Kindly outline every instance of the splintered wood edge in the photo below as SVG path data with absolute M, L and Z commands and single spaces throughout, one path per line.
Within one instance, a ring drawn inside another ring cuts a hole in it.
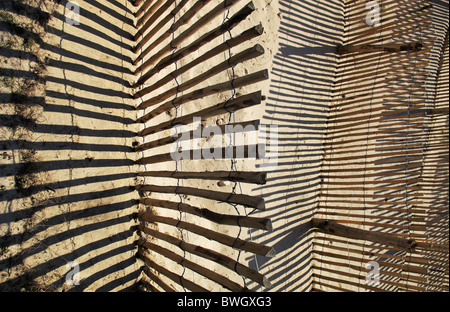
M 267 231 L 271 232 L 273 229 L 272 221 L 269 219 L 265 222 L 265 227 Z
M 272 248 L 271 247 L 270 251 L 264 256 L 272 258 L 276 256 L 276 251 Z
M 272 288 L 272 285 L 267 277 L 263 276 L 263 286 L 267 288 Z
M 258 210 L 265 211 L 266 209 L 265 202 L 266 201 L 262 198 L 260 202 L 257 204 L 255 208 L 257 208 Z

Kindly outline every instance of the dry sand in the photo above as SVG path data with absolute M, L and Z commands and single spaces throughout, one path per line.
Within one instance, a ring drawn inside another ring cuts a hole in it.
M 126 7 L 127 1 L 80 1 L 81 11 L 80 26 L 65 24 L 65 6 L 57 5 L 42 37 L 42 44 L 36 55 L 46 63 L 45 98 L 37 112 L 36 125 L 22 137 L 18 138 L 10 127 L 2 127 L 2 139 L 13 145 L 23 138 L 27 141 L 24 149 L 35 153 L 32 162 L 36 165 L 32 172 L 33 184 L 26 186 L 32 194 L 27 197 L 22 197 L 15 187 L 14 176 L 15 170 L 24 160 L 17 156 L 2 162 L 2 184 L 6 188 L 1 199 L 1 222 L 2 247 L 0 288 L 6 290 L 61 290 L 71 288 L 84 291 L 103 290 L 117 291 L 133 285 L 139 274 L 135 259 L 132 213 L 137 210 L 134 204 L 135 194 L 129 187 L 134 184 L 133 174 L 134 170 L 131 149 L 133 125 L 128 125 L 135 116 L 132 103 L 128 98 L 127 80 L 130 42 L 126 40 L 132 30 L 131 11 Z M 64 283 L 66 275 L 73 269 L 66 264 L 74 261 L 80 266 L 80 285 L 74 287 Z M 50 0 L 47 4 L 48 11 L 53 9 Z

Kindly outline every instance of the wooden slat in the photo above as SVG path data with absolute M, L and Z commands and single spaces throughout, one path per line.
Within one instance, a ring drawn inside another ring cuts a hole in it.
M 144 265 L 143 270 L 144 274 L 152 281 L 155 283 L 165 291 L 168 292 L 175 292 L 175 289 L 174 289 L 166 283 L 164 282 L 149 269 L 149 267 L 145 266 Z
M 261 103 L 266 98 L 258 91 L 253 93 L 240 96 L 231 100 L 226 101 L 193 113 L 179 117 L 173 119 L 154 126 L 148 127 L 138 133 L 138 136 L 144 136 L 155 133 L 161 131 L 169 129 L 178 124 L 188 125 L 192 123 L 196 117 L 201 117 L 201 122 L 213 116 L 217 116 L 223 114 L 228 114 L 231 112 L 235 112 L 239 110 L 257 105 Z
M 149 222 L 154 222 L 167 224 L 179 228 L 184 229 L 196 234 L 218 242 L 227 246 L 243 250 L 249 252 L 267 257 L 275 257 L 275 252 L 272 247 L 252 242 L 247 241 L 234 237 L 217 232 L 188 222 L 165 217 L 147 213 L 142 213 L 138 215 L 140 219 Z
M 207 278 L 228 289 L 237 292 L 241 292 L 248 291 L 248 289 L 234 282 L 211 270 L 201 266 L 167 249 L 155 244 L 149 242 L 144 240 L 143 238 L 139 238 L 138 244 L 142 247 L 160 254 L 185 267 L 190 269 L 195 272 L 202 275 Z
M 133 61 L 133 65 L 135 65 L 145 57 L 149 53 L 159 44 L 169 37 L 180 27 L 186 24 L 200 11 L 202 7 L 206 5 L 210 0 L 199 0 L 177 21 L 165 32 L 159 37 L 152 42 L 145 50 L 140 52 L 137 58 Z M 150 40 L 152 36 L 160 30 L 155 28 L 155 30 L 152 30 L 144 36 L 140 42 L 138 42 L 134 48 L 134 51 L 137 52 Z M 169 15 L 170 19 L 174 17 Z M 158 24 L 161 28 L 163 25 Z M 170 12 L 173 13 L 174 11 Z
M 181 249 L 196 255 L 215 262 L 241 275 L 246 277 L 263 286 L 268 288 L 272 287 L 268 279 L 258 272 L 236 261 L 225 255 L 219 253 L 210 249 L 188 243 L 177 238 L 171 236 L 143 226 L 142 225 L 138 228 L 143 232 L 154 237 L 165 241 L 177 246 Z
M 256 145 L 245 145 L 243 146 L 217 147 L 215 153 L 210 155 L 208 154 L 206 155 L 204 154 L 206 150 L 209 152 L 209 149 L 200 149 L 191 150 L 183 151 L 187 153 L 182 155 L 177 158 L 176 154 L 168 153 L 155 155 L 141 158 L 136 161 L 136 164 L 144 165 L 149 164 L 153 164 L 177 160 L 190 160 L 213 159 L 217 160 L 220 159 L 231 159 L 235 160 L 240 159 L 260 159 L 259 152 L 261 148 Z M 185 154 L 188 158 L 183 158 Z
M 251 228 L 260 229 L 268 231 L 272 231 L 272 224 L 270 219 L 257 217 L 230 215 L 222 214 L 203 208 L 199 208 L 188 204 L 150 198 L 140 198 L 139 200 L 142 204 L 154 207 L 159 207 L 174 210 L 191 214 L 201 217 L 218 224 Z
M 266 184 L 266 179 L 267 173 L 263 172 L 245 172 L 231 171 L 233 172 L 225 171 L 199 172 L 185 172 L 179 171 L 175 172 L 169 171 L 146 171 L 138 174 L 138 176 L 168 177 L 179 179 L 193 179 L 216 180 L 224 180 L 236 182 L 248 183 L 252 183 L 260 185 Z
M 233 38 L 228 40 L 206 52 L 192 61 L 171 72 L 171 73 L 141 90 L 139 90 L 134 96 L 143 96 L 161 87 L 174 79 L 174 77 L 178 77 L 184 73 L 198 65 L 203 63 L 215 56 L 244 42 L 246 42 L 262 34 L 263 30 L 262 25 L 253 27 Z M 181 49 L 177 52 L 171 55 L 170 58 L 164 59 L 144 75 L 140 78 L 144 81 L 162 69 L 188 55 L 193 52 L 197 51 L 201 46 L 207 42 L 205 38 L 199 38 L 204 40 L 197 44 L 195 42 L 187 47 Z
M 199 50 L 203 46 L 228 31 L 232 29 L 245 19 L 250 14 L 256 9 L 251 1 L 247 6 L 245 6 L 222 25 L 205 34 L 187 46 L 182 48 L 171 54 L 161 59 L 152 69 L 148 71 L 139 78 L 135 86 L 139 86 L 144 82 L 163 69 L 172 64 L 180 60 L 190 54 Z M 236 45 L 248 39 L 253 35 L 254 36 L 262 34 L 262 26 L 250 29 L 250 32 L 245 32 L 244 35 L 230 42 Z M 220 48 L 218 52 L 216 49 L 211 50 L 204 56 L 197 60 L 197 63 L 201 62 L 217 54 L 226 50 L 226 43 L 219 46 Z M 180 74 L 175 72 L 172 74 L 176 76 Z M 256 30 L 256 34 L 252 31 Z M 139 75 L 139 72 L 135 73 Z
M 259 196 L 251 196 L 243 194 L 237 194 L 214 191 L 189 187 L 165 186 L 150 185 L 146 184 L 147 185 L 139 185 L 136 187 L 138 191 L 143 192 L 169 193 L 172 194 L 181 194 L 201 197 L 209 199 L 216 200 L 229 203 L 238 204 L 248 207 L 252 207 L 261 210 L 265 210 L 265 202 L 263 198 Z
M 164 137 L 159 139 L 141 144 L 134 148 L 136 152 L 143 151 L 158 147 L 164 146 L 175 142 L 180 142 L 190 140 L 194 138 L 199 134 L 202 134 L 204 129 L 207 125 L 202 124 L 195 129 L 188 132 L 183 132 L 177 135 Z M 260 120 L 253 120 L 249 121 L 219 125 L 217 126 L 221 133 L 240 133 L 244 132 L 255 131 L 259 129 L 260 124 Z
M 140 118 L 136 122 L 142 123 L 147 121 L 169 110 L 174 107 L 178 107 L 183 104 L 214 94 L 222 92 L 231 90 L 234 88 L 239 88 L 265 80 L 269 78 L 268 70 L 265 69 L 260 71 L 243 76 L 235 79 L 231 81 L 228 81 L 213 85 L 204 87 L 196 90 L 184 95 L 178 97 L 159 106 Z
M 189 280 L 172 272 L 165 267 L 156 263 L 148 258 L 145 254 L 145 252 L 143 249 L 139 249 L 138 255 L 141 260 L 143 260 L 145 264 L 154 269 L 158 272 L 164 275 L 174 282 L 187 289 L 193 292 L 210 292 L 205 288 L 196 284 Z
M 261 45 L 257 44 L 256 45 L 241 52 L 235 55 L 230 58 L 207 70 L 203 73 L 189 80 L 184 82 L 177 86 L 147 100 L 141 103 L 138 107 L 138 109 L 143 109 L 157 104 L 170 98 L 178 93 L 186 91 L 191 88 L 199 84 L 221 72 L 231 67 L 244 62 L 251 59 L 258 57 L 264 54 L 264 49 Z M 145 88 L 144 91 L 135 93 L 137 94 L 133 97 L 136 97 L 142 96 L 145 92 Z
M 390 246 L 394 246 L 402 250 L 409 251 L 407 252 L 413 251 L 417 243 L 413 240 L 409 240 L 401 239 L 382 233 L 368 231 L 350 227 L 328 220 L 312 218 L 312 227 L 317 228 L 325 233 L 344 237 L 363 240 L 367 240 L 378 243 Z
M 176 48 L 185 40 L 201 29 L 209 22 L 223 12 L 230 6 L 238 2 L 240 0 L 226 0 L 218 5 L 213 9 L 199 18 L 196 22 L 191 25 L 178 36 L 160 50 L 151 54 L 153 55 L 135 70 L 135 75 L 145 71 L 159 59 L 163 57 L 171 51 Z M 186 19 L 183 18 L 179 24 L 174 25 L 170 31 L 169 37 L 175 29 L 188 21 L 195 15 L 197 14 L 197 10 L 199 10 L 210 0 L 201 0 L 197 2 L 200 6 L 195 6 L 192 10 L 186 13 Z M 162 42 L 158 39 L 145 49 L 135 61 L 134 64 L 136 64 L 151 51 L 152 51 L 157 44 Z M 162 35 L 163 38 L 165 35 Z

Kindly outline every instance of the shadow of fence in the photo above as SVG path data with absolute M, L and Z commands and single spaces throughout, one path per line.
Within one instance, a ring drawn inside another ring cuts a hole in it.
M 0 245 L 0 290 L 91 290 L 101 291 L 132 289 L 141 271 L 135 263 L 135 248 L 133 244 L 133 216 L 136 206 L 134 191 L 130 187 L 134 182 L 132 148 L 134 109 L 128 91 L 129 57 L 132 20 L 127 1 L 99 1 L 87 0 L 80 5 L 80 25 L 66 24 L 67 1 L 48 2 L 39 6 L 18 1 L 3 1 L 1 27 L 5 39 L 0 46 L 2 83 L 0 97 L 2 108 L 0 115 L 0 143 L 4 156 L 1 164 L 0 219 L 1 232 Z M 67 287 L 65 279 L 70 270 L 66 265 L 74 261 L 79 265 L 80 284 Z
M 272 246 L 277 253 L 277 257 L 270 259 L 260 256 L 246 259 L 255 267 L 266 273 L 274 287 L 270 291 L 308 291 L 311 287 L 311 270 L 312 266 L 310 220 L 317 206 L 320 183 L 320 172 L 327 118 L 337 59 L 336 49 L 342 34 L 342 5 L 340 1 L 321 3 L 314 1 L 280 1 L 280 11 L 282 15 L 281 26 L 279 30 L 279 49 L 275 57 L 271 74 L 270 92 L 261 124 L 278 125 L 278 163 L 275 169 L 269 172 L 267 184 L 256 189 L 264 195 L 267 211 L 261 214 L 272 219 L 274 232 L 266 234 L 254 230 L 251 234 L 253 239 Z

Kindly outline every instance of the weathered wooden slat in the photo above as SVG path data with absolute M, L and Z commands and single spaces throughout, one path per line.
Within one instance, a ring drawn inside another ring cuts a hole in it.
M 338 236 L 356 239 L 372 241 L 378 243 L 386 245 L 395 247 L 408 252 L 413 252 L 417 244 L 414 240 L 410 240 L 400 239 L 396 237 L 393 237 L 387 234 L 376 232 L 358 229 L 347 226 L 328 220 L 321 219 L 317 219 L 313 218 L 311 222 L 312 222 L 312 227 L 316 228 L 325 233 Z
M 201 29 L 213 19 L 223 12 L 229 7 L 241 0 L 225 0 L 224 2 L 219 4 L 210 11 L 199 18 L 196 22 L 191 25 L 178 36 L 158 51 L 152 53 L 152 56 L 136 69 L 135 74 L 145 71 L 159 59 L 163 57 L 171 51 L 179 46 L 182 42 Z M 209 0 L 199 0 L 193 8 L 186 13 L 186 18 L 183 17 L 182 20 L 174 25 L 168 34 L 164 34 L 145 49 L 134 62 L 134 66 L 154 49 L 154 48 L 183 24 L 186 24 L 193 16 L 197 15 L 199 10 L 209 2 Z
M 175 1 L 176 0 L 167 0 L 158 2 L 148 10 L 145 13 L 137 22 L 136 25 L 137 30 L 138 28 L 138 33 L 144 34 L 153 24 L 158 18 L 164 14 Z M 134 38 L 135 42 L 137 40 L 136 35 Z M 170 14 L 166 14 L 166 16 L 170 16 Z
M 138 10 L 137 10 L 135 14 L 134 14 L 137 19 L 141 17 L 150 7 L 156 1 L 152 0 L 147 0 L 145 1 L 140 1 L 141 3 L 143 2 L 142 6 L 140 6 Z
M 181 75 L 196 66 L 219 54 L 244 42 L 246 42 L 262 34 L 264 29 L 259 25 L 249 29 L 238 36 L 228 40 L 206 52 L 199 57 L 177 69 L 156 82 L 148 86 L 136 93 L 140 96 L 146 95 L 173 80 L 173 77 L 177 77 Z M 198 50 L 201 45 L 195 44 L 196 42 L 179 50 L 170 56 L 170 58 L 164 59 L 144 75 L 140 78 L 144 81 L 165 67 L 179 60 L 189 54 Z M 206 43 L 205 41 L 201 41 L 202 45 Z
M 338 46 L 337 51 L 340 55 L 351 53 L 362 53 L 377 52 L 381 51 L 386 52 L 401 52 L 405 51 L 412 52 L 416 52 L 421 50 L 423 46 L 421 42 L 414 42 L 412 43 L 390 44 L 368 45 L 342 45 Z
M 211 68 L 207 70 L 203 73 L 175 87 L 168 90 L 167 91 L 142 102 L 138 107 L 138 109 L 143 109 L 157 104 L 161 102 L 170 98 L 178 93 L 186 91 L 191 88 L 198 84 L 203 83 L 209 78 L 214 76 L 223 71 L 231 67 L 244 62 L 251 59 L 258 57 L 264 54 L 264 50 L 262 46 L 258 44 L 243 51 L 239 53 Z M 138 91 L 134 96 L 135 98 L 141 96 L 145 93 L 145 90 L 141 92 Z
M 145 0 L 136 0 L 132 1 L 133 5 L 136 7 L 140 6 Z M 148 2 L 152 2 L 152 0 L 147 0 Z
M 405 221 L 405 215 L 400 216 L 390 215 L 371 215 L 346 211 L 345 212 L 343 208 L 341 212 L 328 211 L 329 207 L 327 205 L 326 210 L 321 211 L 320 207 L 316 214 L 318 215 L 335 216 L 360 219 L 366 220 L 384 220 L 387 222 L 393 220 L 401 221 Z M 408 222 L 414 222 L 422 225 L 428 222 L 425 217 L 413 216 L 408 217 Z
M 449 244 L 444 242 L 437 242 L 439 241 L 431 243 L 429 242 L 417 242 L 417 248 L 426 250 L 443 252 L 448 254 L 449 252 Z
M 139 145 L 135 147 L 135 151 L 139 152 L 166 145 L 174 143 L 175 141 L 180 142 L 193 139 L 195 135 L 202 132 L 205 127 L 202 123 L 197 129 L 187 132 L 184 132 L 178 135 L 170 136 L 165 137 Z M 232 133 L 238 133 L 250 131 L 254 131 L 259 130 L 260 120 L 254 120 L 250 121 L 242 122 L 226 124 L 217 126 L 221 133 L 230 133 L 232 128 L 233 129 Z
M 266 98 L 262 96 L 260 91 L 245 95 L 216 105 L 211 107 L 206 108 L 198 112 L 196 112 L 180 117 L 174 119 L 154 126 L 148 127 L 138 133 L 138 136 L 143 136 L 165 130 L 169 129 L 178 124 L 182 124 L 185 125 L 190 124 L 194 121 L 194 117 L 200 117 L 202 121 L 206 120 L 206 119 L 211 117 L 238 111 L 238 110 L 254 106 L 259 104 Z
M 183 250 L 204 258 L 215 262 L 241 275 L 246 277 L 263 286 L 269 288 L 271 287 L 271 284 L 267 278 L 260 273 L 238 262 L 231 258 L 213 250 L 191 244 L 174 237 L 157 231 L 143 226 L 144 225 L 139 226 L 141 231 L 156 238 L 163 240 L 172 244 L 178 247 Z
M 133 62 L 133 65 L 135 65 L 140 61 L 155 47 L 169 37 L 175 32 L 178 28 L 187 23 L 199 12 L 201 8 L 207 4 L 211 0 L 199 0 L 187 11 L 183 15 L 183 16 L 170 27 L 170 29 L 165 32 L 153 42 L 143 51 L 142 50 Z M 160 27 L 164 26 L 169 20 L 173 20 L 173 16 L 177 13 L 178 9 L 175 8 L 170 15 L 166 17 L 164 23 L 159 23 L 155 28 L 151 30 L 138 42 L 136 44 L 134 48 L 134 52 L 137 53 L 143 46 L 149 42 L 149 41 L 160 29 L 158 26 Z M 185 3 L 183 2 L 176 7 L 181 7 Z
M 222 180 L 235 182 L 250 183 L 261 185 L 266 184 L 266 179 L 267 173 L 263 172 L 252 172 L 224 171 L 202 172 L 191 172 L 179 171 L 175 172 L 169 171 L 147 171 L 139 173 L 138 172 L 138 176 L 166 177 L 168 177 L 179 179 L 192 179 L 215 180 Z
M 188 204 L 163 200 L 159 200 L 151 198 L 139 198 L 140 203 L 146 205 L 154 207 L 159 207 L 183 212 L 195 215 L 201 217 L 218 224 L 251 228 L 260 229 L 268 231 L 272 231 L 272 223 L 270 219 L 257 217 L 245 216 L 229 215 L 217 213 L 204 208 L 199 208 Z
M 150 185 L 139 185 L 136 187 L 138 191 L 145 192 L 169 193 L 172 194 L 181 194 L 201 197 L 213 200 L 230 203 L 243 205 L 243 206 L 255 208 L 261 210 L 265 210 L 265 202 L 263 197 L 257 196 L 253 196 L 242 194 L 235 194 L 223 192 L 200 189 L 189 187 L 165 186 Z
M 143 275 L 139 281 L 138 284 L 138 291 L 141 292 L 160 292 L 160 290 L 151 284 L 150 279 L 145 275 Z
M 158 272 L 164 275 L 168 278 L 174 282 L 187 289 L 193 292 L 210 292 L 205 288 L 196 284 L 189 280 L 170 271 L 162 265 L 157 264 L 146 256 L 143 248 L 139 248 L 138 256 L 145 264 L 154 269 Z
M 175 291 L 172 287 L 168 285 L 164 282 L 156 275 L 146 266 L 144 266 L 143 269 L 144 274 L 151 280 L 154 282 L 165 291 L 168 292 L 175 292 Z
M 245 76 L 239 77 L 231 81 L 228 81 L 214 85 L 208 86 L 201 88 L 189 93 L 178 97 L 159 106 L 152 111 L 141 117 L 136 121 L 142 123 L 147 121 L 165 112 L 174 107 L 178 107 L 183 104 L 214 94 L 222 92 L 231 90 L 234 88 L 240 88 L 244 86 L 260 82 L 269 78 L 269 72 L 265 69 Z
M 144 240 L 143 238 L 139 238 L 138 243 L 142 247 L 155 252 L 165 257 L 170 259 L 175 262 L 217 283 L 232 291 L 236 292 L 240 292 L 249 291 L 248 289 L 238 284 L 211 270 L 201 266 L 171 251 L 170 250 Z
M 220 243 L 224 245 L 242 250 L 267 257 L 275 257 L 275 252 L 273 248 L 268 246 L 244 240 L 217 232 L 191 223 L 166 217 L 156 215 L 147 213 L 141 213 L 138 217 L 142 220 L 154 223 L 154 222 L 167 224 L 179 228 L 187 230 L 198 235 L 202 236 Z
M 261 148 L 256 145 L 243 145 L 245 146 L 221 147 L 217 147 L 214 154 L 209 154 L 205 155 L 205 151 L 208 149 L 198 149 L 185 151 L 184 150 L 185 154 L 178 154 L 180 155 L 170 153 L 160 154 L 141 158 L 136 161 L 136 164 L 144 165 L 147 164 L 152 164 L 170 161 L 181 160 L 190 160 L 213 159 L 217 160 L 220 159 L 260 159 L 259 152 Z M 183 157 L 187 156 L 187 158 Z
M 151 69 L 141 76 L 137 81 L 136 86 L 140 86 L 144 82 L 163 69 L 187 56 L 192 53 L 198 51 L 201 47 L 222 35 L 236 26 L 255 10 L 254 4 L 250 2 L 247 6 L 245 6 L 227 21 L 225 23 L 202 36 L 190 44 L 163 58 Z M 206 56 L 203 56 L 192 62 L 194 65 L 202 62 L 226 50 L 228 48 L 226 42 L 218 46 L 222 48 L 220 49 L 215 48 L 206 53 Z M 250 29 L 250 32 L 244 32 L 244 36 L 240 36 L 239 39 L 230 41 L 227 43 L 233 43 L 238 44 L 250 39 L 252 36 L 256 36 L 262 34 L 262 25 L 261 27 Z M 141 72 L 146 70 L 144 67 Z M 176 76 L 180 74 L 172 74 Z M 134 73 L 139 75 L 139 72 Z
M 367 226 L 376 227 L 382 229 L 391 229 L 404 231 L 426 231 L 428 230 L 426 226 L 412 224 L 412 225 L 405 224 L 385 223 L 366 221 L 356 220 L 336 219 L 332 221 L 337 223 L 344 224 L 349 224 Z M 408 237 L 411 235 L 409 234 L 403 234 L 403 238 L 404 237 Z M 327 194 L 327 196 L 331 197 L 335 194 Z M 400 238 L 402 235 L 399 235 Z M 337 196 L 340 197 L 342 196 Z
M 168 23 L 174 19 L 174 18 L 189 1 L 190 0 L 182 0 L 173 10 L 162 19 L 155 26 L 150 29 L 150 26 L 154 23 L 154 19 L 149 19 L 137 32 L 134 37 L 135 45 L 133 49 L 137 51 L 145 45 L 146 45 L 151 38 L 162 28 Z M 164 9 L 163 7 L 160 9 Z
M 431 109 L 427 112 L 427 116 L 431 115 L 431 116 L 448 115 L 449 115 L 449 107 L 445 107 L 441 108 L 437 108 Z
M 413 261 L 412 263 L 420 265 L 426 265 L 430 264 L 430 260 L 425 258 L 418 252 L 412 254 L 404 252 L 399 252 L 396 248 L 384 245 L 377 245 L 370 242 L 364 241 L 349 240 L 344 238 L 342 238 L 335 236 L 327 235 L 318 237 L 314 242 L 314 245 L 326 248 L 334 249 L 343 251 L 344 249 L 348 247 L 350 252 L 357 255 L 371 256 L 402 261 L 409 260 Z M 370 250 L 365 249 L 370 245 Z

